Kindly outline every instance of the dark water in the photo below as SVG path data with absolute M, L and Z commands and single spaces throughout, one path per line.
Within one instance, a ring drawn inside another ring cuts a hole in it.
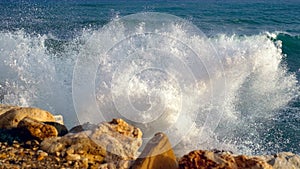
M 212 36 L 219 33 L 246 35 L 258 34 L 264 32 L 282 32 L 278 38 L 283 41 L 284 47 L 283 46 L 284 53 L 289 55 L 288 60 L 293 72 L 297 71 L 299 66 L 295 63 L 296 56 L 299 52 L 299 48 L 300 20 L 298 16 L 300 16 L 300 2 L 295 0 L 287 1 L 257 1 L 247 2 L 235 0 L 227 1 L 159 1 L 112 1 L 58 1 L 54 0 L 46 1 L 39 1 L 41 0 L 31 1 L 4 0 L 0 2 L 1 15 L 0 17 L 1 21 L 0 30 L 5 31 L 10 31 L 23 30 L 28 33 L 45 34 L 51 34 L 61 40 L 73 38 L 85 28 L 98 28 L 106 24 L 113 18 L 117 16 L 124 16 L 140 12 L 160 12 L 172 14 L 183 18 L 189 20 L 209 36 Z
M 77 52 L 81 50 L 80 46 L 85 43 L 85 34 L 95 31 L 116 18 L 140 12 L 160 12 L 175 15 L 187 20 L 194 24 L 210 38 L 219 42 L 224 35 L 226 45 L 216 45 L 222 54 L 222 47 L 232 48 L 237 51 L 243 51 L 245 46 L 237 46 L 240 38 L 247 44 L 245 51 L 251 52 L 245 58 L 256 57 L 254 45 L 263 44 L 261 37 L 266 37 L 272 40 L 276 44 L 281 40 L 282 46 L 278 47 L 283 58 L 279 59 L 280 64 L 274 66 L 283 70 L 282 75 L 278 75 L 276 85 L 290 86 L 285 89 L 262 85 L 258 87 L 267 95 L 252 99 L 271 100 L 263 105 L 261 109 L 255 110 L 256 106 L 261 106 L 254 101 L 247 100 L 247 96 L 252 96 L 256 88 L 250 88 L 255 82 L 255 74 L 259 72 L 250 73 L 234 94 L 238 101 L 231 104 L 235 112 L 242 113 L 260 112 L 264 110 L 272 112 L 272 116 L 266 121 L 255 120 L 253 124 L 246 125 L 255 129 L 255 139 L 259 138 L 257 142 L 253 141 L 249 146 L 253 153 L 284 151 L 292 151 L 300 154 L 300 106 L 298 82 L 300 75 L 300 1 L 255 1 L 247 2 L 235 0 L 223 1 L 100 1 L 51 0 L 47 1 L 37 0 L 24 1 L 10 0 L 1 0 L 0 5 L 0 29 L 1 35 L 0 39 L 1 47 L 0 64 L 1 68 L 0 83 L 1 102 L 29 106 L 38 106 L 57 113 L 61 113 L 68 117 L 68 113 L 73 112 L 71 94 L 71 87 L 72 71 Z M 229 132 L 239 130 L 240 125 L 236 127 L 231 127 L 226 133 L 231 133 L 230 143 L 236 143 L 243 146 L 247 146 L 246 142 L 254 138 L 247 136 L 235 139 L 231 138 L 242 133 L 246 135 L 247 131 L 237 132 Z M 260 53 L 260 58 L 276 53 L 275 49 L 266 48 L 266 51 Z M 35 79 L 51 79 L 53 83 L 47 84 Z M 268 74 L 269 69 L 267 67 L 259 73 Z M 232 71 L 236 71 L 237 65 L 231 65 Z M 224 51 L 224 58 L 232 53 Z M 66 123 L 71 126 L 75 120 Z M 272 93 L 268 95 L 269 89 L 273 89 Z M 221 141 L 227 140 L 219 135 Z M 43 89 L 36 86 L 47 86 Z M 40 72 L 46 72 L 46 77 Z M 50 92 L 51 90 L 60 91 L 61 92 Z M 258 58 L 258 62 L 265 61 Z M 234 79 L 228 77 L 229 81 Z M 286 90 L 286 95 L 282 93 Z

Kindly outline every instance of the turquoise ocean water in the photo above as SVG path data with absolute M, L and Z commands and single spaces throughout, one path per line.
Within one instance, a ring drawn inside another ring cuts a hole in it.
M 219 90 L 226 90 L 225 103 L 221 107 L 222 117 L 218 126 L 209 137 L 215 140 L 203 145 L 197 145 L 197 147 L 210 148 L 225 148 L 249 154 L 270 153 L 281 151 L 290 151 L 300 154 L 300 100 L 299 96 L 300 62 L 300 1 L 256 1 L 246 2 L 238 0 L 218 1 L 142 1 L 116 1 L 50 0 L 46 1 L 38 0 L 1 0 L 0 8 L 0 102 L 25 106 L 35 106 L 43 108 L 57 114 L 63 114 L 68 127 L 74 126 L 77 122 L 72 97 L 72 82 L 73 70 L 78 53 L 86 50 L 86 41 L 93 41 L 96 45 L 100 40 L 95 36 L 103 26 L 113 20 L 124 16 L 141 12 L 158 12 L 170 14 L 180 17 L 197 26 L 207 37 L 219 54 L 224 68 L 227 87 Z M 194 148 L 188 145 L 202 138 L 195 133 L 188 137 L 183 149 L 187 151 Z M 202 50 L 201 45 L 196 42 L 189 42 L 198 50 Z M 118 36 L 107 33 L 112 39 Z M 179 27 L 173 34 L 181 31 Z M 201 128 L 201 122 L 196 124 Z

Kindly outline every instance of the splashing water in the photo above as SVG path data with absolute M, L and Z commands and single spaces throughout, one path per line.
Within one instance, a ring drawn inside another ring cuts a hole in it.
M 64 114 L 68 118 L 70 118 L 67 123 L 72 124 L 77 118 L 71 116 L 74 111 L 71 100 L 71 82 L 73 65 L 74 53 L 71 48 L 60 56 L 50 52 L 45 45 L 49 39 L 51 41 L 51 36 L 30 35 L 20 31 L 15 32 L 0 32 L 0 39 L 1 40 L 0 47 L 1 51 L 0 56 L 0 65 L 1 69 L 0 80 L 1 78 L 0 85 L 1 102 L 5 104 L 9 104 L 23 106 L 34 106 L 46 109 L 55 114 Z
M 125 25 L 118 22 L 98 30 L 83 30 L 81 34 L 70 42 L 62 43 L 50 35 L 30 35 L 21 31 L 0 33 L 0 86 L 0 98 L 2 103 L 24 106 L 36 106 L 50 111 L 56 114 L 63 114 L 67 127 L 74 126 L 78 116 L 80 122 L 88 121 L 97 123 L 102 119 L 109 120 L 114 117 L 123 117 L 142 128 L 145 134 L 145 138 L 149 138 L 157 131 L 167 131 L 178 154 L 182 154 L 194 149 L 209 148 L 229 149 L 237 152 L 251 154 L 276 151 L 274 147 L 276 139 L 282 140 L 280 131 L 272 133 L 277 118 L 281 110 L 288 107 L 288 103 L 299 96 L 299 89 L 295 75 L 288 73 L 285 66 L 282 62 L 283 57 L 281 49 L 280 40 L 274 43 L 266 34 L 238 37 L 240 36 L 217 35 L 208 39 L 191 32 L 192 28 L 187 25 L 170 24 L 161 29 L 158 25 L 154 25 L 157 34 L 149 34 L 144 22 L 139 23 L 140 26 L 132 30 L 137 35 L 129 39 Z M 84 110 L 73 108 L 72 91 L 72 78 L 80 77 L 81 88 L 78 94 L 88 93 L 92 90 L 94 95 L 74 101 L 78 104 L 83 104 Z M 89 70 L 80 74 L 73 74 L 73 69 L 78 56 L 87 59 L 97 58 L 97 62 L 80 62 L 80 67 Z M 87 82 L 91 67 L 95 68 L 94 79 L 88 83 L 95 85 L 91 89 L 89 85 L 85 86 Z M 92 105 L 91 100 L 95 101 L 97 108 L 101 113 L 95 112 L 87 105 Z M 103 49 L 113 46 L 103 54 Z M 180 142 L 176 140 L 180 136 L 184 136 Z M 210 46 L 211 44 L 217 52 L 217 57 L 215 52 Z M 274 139 L 267 139 L 270 134 Z

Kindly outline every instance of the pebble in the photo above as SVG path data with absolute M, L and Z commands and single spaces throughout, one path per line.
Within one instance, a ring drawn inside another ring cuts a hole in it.
M 83 158 L 82 161 L 82 167 L 84 168 L 88 168 L 89 164 L 88 163 L 88 159 L 87 158 Z
M 40 152 L 39 155 L 40 156 L 44 157 L 48 156 L 48 153 L 44 152 Z
M 70 148 L 65 152 L 69 155 L 74 154 L 74 149 L 72 148 Z
M 35 152 L 31 151 L 28 153 L 32 156 L 35 155 Z
M 60 162 L 60 158 L 56 157 L 55 156 L 55 160 L 58 162 Z
M 18 148 L 20 147 L 20 145 L 15 143 L 14 142 L 13 147 Z
M 60 156 L 60 152 L 55 152 L 55 154 L 58 158 Z
M 68 154 L 66 158 L 67 160 L 72 161 L 80 160 L 81 158 L 82 157 L 78 154 Z

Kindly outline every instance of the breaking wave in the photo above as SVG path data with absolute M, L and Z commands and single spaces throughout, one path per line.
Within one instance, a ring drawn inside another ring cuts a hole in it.
M 0 95 L 1 103 L 23 106 L 36 106 L 47 110 L 55 114 L 62 114 L 68 128 L 85 121 L 99 122 L 99 112 L 89 112 L 89 108 L 75 110 L 72 97 L 72 81 L 75 75 L 81 78 L 89 74 L 72 74 L 79 55 L 87 59 L 93 56 L 97 56 L 98 60 L 92 65 L 80 63 L 82 67 L 96 66 L 95 79 L 89 83 L 94 84 L 94 99 L 104 119 L 109 120 L 114 117 L 124 117 L 144 130 L 145 137 L 150 137 L 157 131 L 167 131 L 178 155 L 197 148 L 212 148 L 227 149 L 237 152 L 251 154 L 270 152 L 287 149 L 299 153 L 299 147 L 288 147 L 288 143 L 297 138 L 283 136 L 282 130 L 275 130 L 278 120 L 299 95 L 299 88 L 295 74 L 288 72 L 282 51 L 282 45 L 280 40 L 274 40 L 270 33 L 248 36 L 242 36 L 221 34 L 206 38 L 191 33 L 183 25 L 169 24 L 158 34 L 146 34 L 145 27 L 141 26 L 134 31 L 140 33 L 135 37 L 128 39 L 124 25 L 113 24 L 113 27 L 109 26 L 98 30 L 84 30 L 74 39 L 67 41 L 60 40 L 50 35 L 29 34 L 22 31 L 0 33 Z M 103 46 L 114 45 L 105 55 L 101 53 Z M 90 100 L 75 100 L 76 104 L 90 105 Z M 177 144 L 176 139 L 178 135 L 183 136 L 181 142 Z M 83 87 L 80 91 L 84 94 L 88 89 Z M 282 145 L 276 142 L 281 139 Z M 121 38 L 125 41 L 117 43 Z M 294 130 L 299 131 L 296 125 Z M 81 111 L 79 116 L 77 111 Z M 111 42 L 115 44 L 106 44 Z

